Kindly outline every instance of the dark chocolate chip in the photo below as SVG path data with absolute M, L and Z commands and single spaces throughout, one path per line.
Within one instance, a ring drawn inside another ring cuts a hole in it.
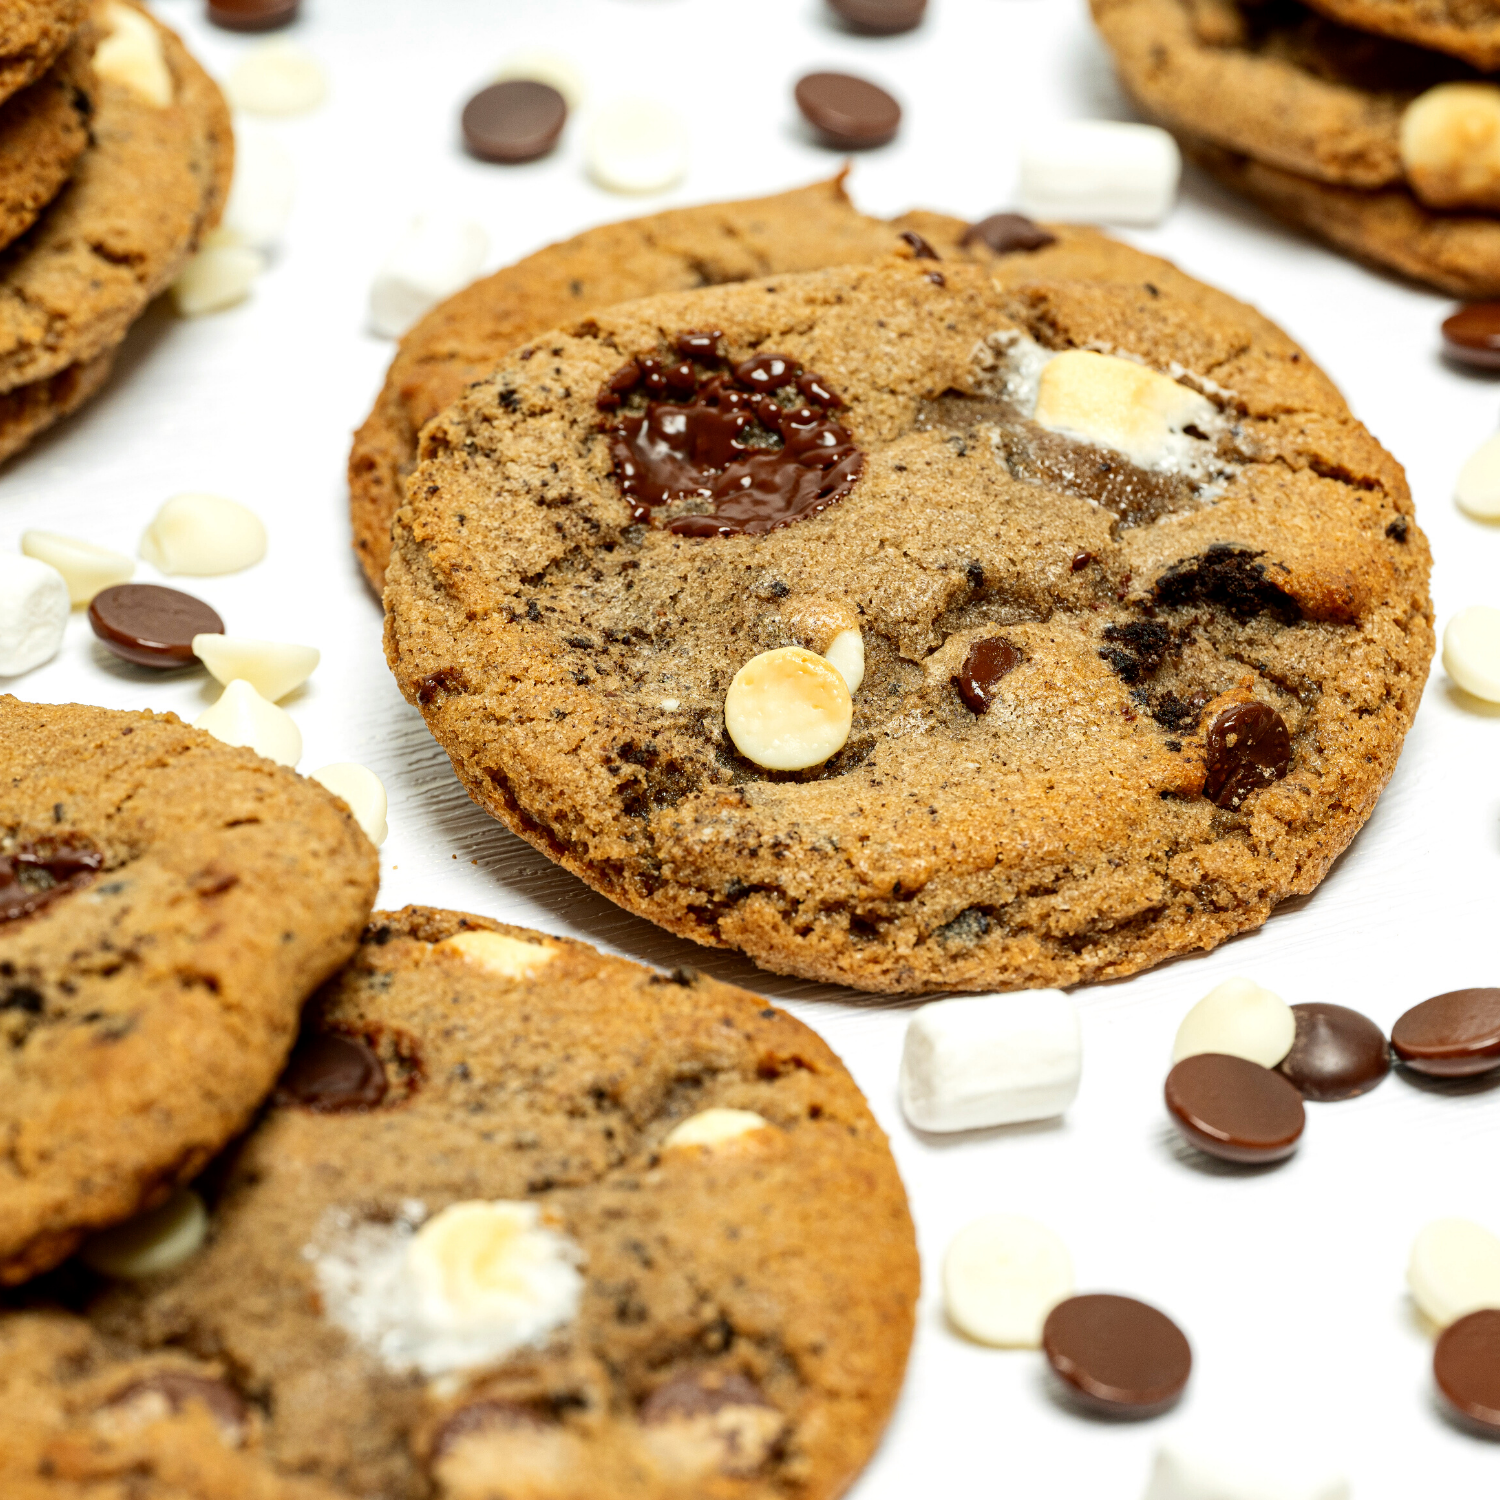
M 1305 1117 L 1302 1095 L 1280 1074 L 1245 1059 L 1224 1054 L 1206 1053 L 1182 1059 L 1169 1072 L 1164 1089 L 1167 1107 L 1179 1132 L 1192 1144 L 1211 1155 L 1230 1162 L 1254 1165 L 1273 1163 L 1292 1155 L 1304 1129 Z
M 188 593 L 156 585 L 127 583 L 107 588 L 95 596 L 89 608 L 89 621 L 96 636 L 115 654 L 132 663 L 162 669 L 172 669 L 196 662 L 191 643 L 196 634 L 223 634 L 224 622 L 212 608 Z
M 941 260 L 940 256 L 927 240 L 914 230 L 905 230 L 900 232 L 898 237 L 912 249 L 916 259 L 922 259 Z
M 1457 360 L 1482 368 L 1500 368 L 1500 301 L 1468 304 L 1446 319 L 1441 326 L 1445 352 Z
M 27 845 L 9 855 L 0 856 L 0 924 L 30 915 L 66 893 L 77 890 L 90 883 L 104 861 L 101 853 L 78 840 L 65 836 L 63 840 L 40 848 Z
M 1019 251 L 1032 251 L 1056 243 L 1056 237 L 1025 216 L 1014 213 L 997 213 L 970 225 L 959 242 L 966 247 L 978 240 L 998 255 Z
M 1500 1436 L 1500 1309 L 1481 1309 L 1456 1320 L 1441 1333 L 1434 1350 L 1433 1369 L 1436 1385 L 1456 1413 L 1466 1423 L 1490 1436 Z
M 1354 1010 L 1331 1003 L 1315 1002 L 1293 1005 L 1296 1028 L 1292 1049 L 1276 1069 L 1307 1099 L 1326 1103 L 1354 1097 L 1375 1088 L 1390 1070 L 1389 1049 L 1384 1033 L 1368 1018 Z
M 270 30 L 289 24 L 296 19 L 300 8 L 300 0 L 208 0 L 206 11 L 208 21 L 224 29 L 246 32 Z
M 1207 772 L 1203 795 L 1220 808 L 1237 809 L 1250 794 L 1288 775 L 1292 754 L 1289 732 L 1280 714 L 1263 703 L 1253 702 L 1234 705 L 1216 715 L 1208 731 L 1206 747 Z
M 901 120 L 901 108 L 892 96 L 874 84 L 853 75 L 829 72 L 807 74 L 797 82 L 794 92 L 797 104 L 805 119 L 820 135 L 826 145 L 843 150 L 871 148 L 886 144 L 895 136 Z
M 1245 620 L 1264 611 L 1289 622 L 1300 617 L 1301 610 L 1294 599 L 1269 576 L 1265 565 L 1258 561 L 1263 554 L 1217 542 L 1197 556 L 1179 560 L 1157 579 L 1153 587 L 1156 602 L 1169 607 L 1203 602 L 1221 607 L 1238 619 Z
M 716 1467 L 723 1474 L 746 1476 L 760 1467 L 786 1425 L 782 1416 L 753 1382 L 739 1372 L 711 1369 L 684 1370 L 656 1390 L 641 1404 L 638 1414 L 642 1427 L 660 1432 L 678 1424 L 687 1425 L 718 1448 Z
M 924 18 L 927 0 L 829 0 L 830 7 L 851 29 L 868 34 L 887 35 L 905 32 L 916 28 Z
M 547 154 L 557 142 L 567 117 L 567 103 L 559 91 L 546 83 L 528 79 L 512 79 L 489 86 L 473 96 L 465 106 L 460 120 L 467 150 L 483 160 L 511 164 L 531 161 Z
M 960 670 L 953 679 L 961 698 L 970 711 L 978 715 L 986 713 L 991 705 L 993 690 L 1000 680 L 1022 661 L 1022 652 L 1002 636 L 983 638 L 970 646 Z
M 277 1087 L 277 1102 L 323 1113 L 364 1110 L 378 1106 L 387 1092 L 387 1079 L 380 1058 L 363 1038 L 329 1032 L 306 1035 L 297 1045 Z
M 1136 1299 L 1110 1294 L 1087 1294 L 1069 1298 L 1053 1309 L 1043 1327 L 1042 1344 L 1050 1365 L 1070 1389 L 1071 1394 L 1091 1410 L 1112 1416 L 1149 1417 L 1166 1410 L 1178 1400 L 1189 1379 L 1193 1362 L 1190 1345 L 1178 1326 L 1162 1312 Z
M 1409 532 L 1409 523 L 1406 516 L 1396 516 L 1385 528 L 1386 537 L 1399 544 L 1403 544 L 1407 541 Z
M 160 1395 L 173 1414 L 179 1413 L 192 1401 L 205 1405 L 220 1427 L 230 1431 L 242 1430 L 248 1415 L 247 1405 L 235 1391 L 221 1381 L 187 1371 L 167 1369 L 157 1371 L 125 1386 L 110 1399 L 108 1406 L 122 1406 L 147 1395 Z
M 467 1436 L 500 1431 L 521 1432 L 543 1431 L 548 1425 L 533 1409 L 515 1402 L 492 1399 L 474 1401 L 458 1409 L 439 1426 L 431 1441 L 430 1454 L 432 1459 L 438 1459 Z
M 1438 1077 L 1469 1077 L 1500 1067 L 1500 988 L 1475 988 L 1443 993 L 1406 1011 L 1397 1021 L 1392 1032 L 1391 1043 L 1399 1059 L 1415 1071 Z

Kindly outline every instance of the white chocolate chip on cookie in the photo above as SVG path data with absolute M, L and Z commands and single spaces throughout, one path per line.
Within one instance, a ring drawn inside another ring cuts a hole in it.
M 852 724 L 852 698 L 844 676 L 827 659 L 801 647 L 785 647 L 759 654 L 740 668 L 729 687 L 724 708 L 726 728 L 738 751 L 756 764 L 770 770 L 802 770 L 822 764 L 846 743 Z
M 205 730 L 227 744 L 245 747 L 266 758 L 293 767 L 302 754 L 301 733 L 290 716 L 260 695 L 248 681 L 237 679 L 230 682 L 217 702 L 194 721 L 194 727 Z
M 473 929 L 455 934 L 437 944 L 438 949 L 453 952 L 495 974 L 512 979 L 526 979 L 553 960 L 557 951 L 551 945 L 527 942 L 485 929 Z
M 1500 208 L 1500 87 L 1486 82 L 1444 83 L 1426 91 L 1408 105 L 1402 116 L 1399 138 L 1400 155 L 1407 179 L 1417 197 L 1430 207 Z
M 1421 1312 L 1440 1329 L 1475 1310 L 1500 1307 L 1500 1239 L 1481 1225 L 1462 1218 L 1450 1217 L 1432 1221 L 1419 1232 L 1412 1246 L 1407 1273 L 1409 1287 Z
M 844 601 L 814 596 L 787 599 L 780 613 L 783 627 L 794 641 L 828 660 L 843 676 L 851 696 L 857 693 L 863 680 L 865 665 L 864 643 L 859 616 L 853 606 Z
M 160 1206 L 92 1237 L 80 1252 L 80 1258 L 94 1271 L 117 1279 L 136 1280 L 173 1270 L 188 1260 L 201 1247 L 207 1232 L 207 1214 L 202 1199 L 190 1189 L 179 1188 Z
M 331 764 L 309 774 L 312 778 L 344 801 L 368 838 L 378 847 L 388 836 L 388 800 L 384 785 L 376 774 L 361 764 L 350 762 Z
M 1176 1032 L 1172 1057 L 1174 1064 L 1188 1057 L 1208 1053 L 1224 1054 L 1248 1060 L 1272 1069 L 1286 1057 L 1295 1039 L 1296 1019 L 1292 1009 L 1279 996 L 1248 979 L 1234 978 L 1220 983 L 1189 1011 Z
M 726 1108 L 710 1108 L 692 1116 L 678 1124 L 664 1139 L 662 1149 L 712 1148 L 769 1127 L 769 1121 L 754 1111 Z
M 238 571 L 259 562 L 265 555 L 267 542 L 265 526 L 253 512 L 237 502 L 218 495 L 192 493 L 175 496 L 164 503 L 142 537 L 139 556 L 163 573 L 208 576 Z
M 1500 609 L 1487 606 L 1473 606 L 1459 612 L 1449 622 L 1442 637 L 1442 663 L 1449 676 L 1461 689 L 1487 702 L 1500 703 Z
M 108 33 L 98 45 L 93 56 L 93 68 L 100 78 L 121 85 L 155 107 L 163 109 L 172 103 L 174 94 L 172 77 L 165 58 L 160 31 L 146 16 L 126 4 L 113 3 L 106 8 L 104 18 Z
M 277 702 L 305 682 L 319 663 L 321 653 L 313 647 L 204 632 L 192 638 L 192 651 L 216 680 L 225 685 L 237 678 L 247 681 L 268 701 Z
M 31 529 L 22 533 L 21 550 L 27 556 L 48 564 L 64 577 L 73 606 L 87 605 L 101 590 L 131 579 L 135 569 L 135 562 L 126 556 L 84 540 L 46 531 Z
M 996 1213 L 972 1222 L 952 1240 L 943 1263 L 943 1290 L 948 1317 L 959 1330 L 977 1341 L 999 1347 L 1040 1348 L 1043 1324 L 1052 1308 L 1072 1294 L 1074 1282 L 1072 1262 L 1064 1243 L 1042 1224 L 1022 1216 Z

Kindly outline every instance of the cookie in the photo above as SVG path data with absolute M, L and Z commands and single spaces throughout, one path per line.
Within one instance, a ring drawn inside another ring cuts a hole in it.
M 1308 0 L 1314 8 L 1345 25 L 1453 55 L 1486 73 L 1500 68 L 1500 19 L 1484 0 Z
M 76 410 L 103 387 L 112 369 L 117 350 L 112 347 L 89 361 L 68 367 L 50 378 L 18 387 L 0 395 L 0 463 L 20 452 L 40 433 Z
M 768 198 L 678 209 L 587 231 L 566 242 L 552 245 L 476 283 L 431 311 L 403 340 L 375 406 L 356 435 L 348 466 L 355 552 L 373 588 L 381 589 L 390 547 L 390 522 L 402 500 L 422 427 L 524 341 L 606 306 L 636 297 L 841 264 L 866 263 L 891 253 L 902 229 L 923 233 L 946 253 L 989 259 L 982 241 L 960 251 L 965 224 L 945 216 L 916 214 L 888 222 L 858 214 L 846 194 L 840 177 Z
M 42 79 L 0 104 L 0 249 L 26 231 L 64 185 L 89 141 L 89 122 L 93 111 L 92 36 L 79 37 Z
M 319 786 L 164 715 L 30 704 L 0 699 L 0 1128 L 0 1283 L 18 1282 L 63 1260 L 89 1231 L 132 1215 L 193 1174 L 249 1119 L 281 1068 L 305 997 L 351 954 L 377 890 L 378 857 L 345 808 Z
M 1034 988 L 1114 977 L 1262 924 L 1277 901 L 1312 889 L 1373 808 L 1413 715 L 1432 651 L 1429 561 L 1402 472 L 1293 341 L 1248 307 L 1094 233 L 1060 233 L 1056 246 L 985 269 L 917 258 L 629 303 L 528 344 L 430 424 L 397 522 L 386 590 L 388 663 L 479 805 L 616 902 L 696 942 L 740 949 L 771 970 L 878 991 Z M 848 736 L 824 763 L 777 771 L 745 750 L 725 706 L 741 668 L 770 651 L 792 651 L 740 696 L 796 744 L 804 723 Z M 839 636 L 863 658 L 831 666 Z
M 40 78 L 63 52 L 85 19 L 89 0 L 8 0 L 0 13 L 0 101 L 5 99 Z
M 57 1290 L 82 1317 L 37 1307 L 0 1314 L 0 1369 L 30 1364 L 29 1399 L 0 1407 L 0 1454 L 15 1448 L 16 1409 L 34 1408 L 29 1474 L 133 1476 L 142 1500 L 166 1497 L 172 1452 L 186 1443 L 260 1469 L 266 1494 L 287 1475 L 351 1495 L 536 1500 L 829 1497 L 843 1493 L 875 1447 L 902 1383 L 920 1271 L 905 1195 L 884 1137 L 844 1067 L 817 1035 L 758 997 L 685 971 L 663 976 L 584 946 L 460 914 L 410 907 L 374 917 L 355 959 L 309 1008 L 301 1043 L 258 1127 L 205 1181 L 211 1221 L 205 1247 L 177 1268 L 134 1284 L 58 1278 Z M 199 1398 L 142 1400 L 158 1370 L 199 1382 Z
M 229 116 L 219 90 L 170 31 L 154 22 L 172 100 L 160 105 L 112 76 L 100 77 L 93 123 L 94 144 L 82 155 L 70 184 L 31 233 L 0 253 L 0 393 L 50 378 L 70 366 L 86 363 L 116 345 L 152 297 L 171 282 L 205 230 L 217 222 L 232 172 L 233 147 Z M 92 13 L 101 34 L 109 38 L 116 9 L 142 17 L 146 12 L 121 0 L 98 0 Z

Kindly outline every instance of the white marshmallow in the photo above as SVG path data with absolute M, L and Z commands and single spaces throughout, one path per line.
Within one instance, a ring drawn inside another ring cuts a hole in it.
M 192 639 L 192 651 L 216 680 L 225 685 L 237 678 L 247 681 L 268 701 L 278 702 L 306 681 L 321 660 L 318 648 L 214 633 L 202 633 Z
M 1022 146 L 1018 195 L 1023 212 L 1038 218 L 1075 222 L 1092 221 L 1149 225 L 1160 222 L 1173 206 L 1181 170 L 1181 157 L 1172 135 L 1156 126 L 1095 120 L 1056 122 Z
M 527 49 L 510 55 L 493 76 L 496 83 L 514 79 L 524 79 L 548 84 L 561 94 L 570 110 L 577 110 L 585 95 L 586 87 L 582 73 L 569 58 L 546 49 Z
M 1447 674 L 1460 688 L 1485 701 L 1500 703 L 1500 609 L 1484 606 L 1473 606 L 1461 611 L 1450 620 L 1443 634 L 1442 661 Z
M 165 58 L 160 32 L 147 16 L 127 5 L 112 3 L 106 7 L 103 20 L 108 32 L 95 49 L 92 61 L 95 72 L 100 78 L 124 86 L 155 107 L 163 109 L 172 103 L 174 91 L 172 77 Z
M 852 699 L 844 676 L 823 657 L 795 645 L 761 653 L 739 669 L 726 694 L 724 710 L 726 728 L 737 749 L 756 764 L 771 770 L 802 770 L 821 764 L 845 745 L 852 725 Z
M 1500 519 L 1500 431 L 1484 441 L 1465 462 L 1459 473 L 1455 487 L 1455 502 L 1470 515 L 1483 520 Z
M 954 1237 L 944 1258 L 943 1275 L 945 1305 L 949 1318 L 960 1331 L 981 1343 L 1008 1348 L 1039 1348 L 1043 1325 L 1052 1308 L 1072 1294 L 1074 1283 L 1072 1261 L 1064 1244 L 1053 1232 L 1034 1220 L 1017 1215 L 995 1214 L 974 1221 Z
M 90 1238 L 80 1252 L 80 1258 L 94 1271 L 118 1279 L 136 1280 L 173 1270 L 187 1261 L 200 1248 L 207 1233 L 207 1213 L 202 1199 L 191 1189 L 179 1188 L 160 1206 Z
M 583 145 L 588 172 L 600 186 L 619 193 L 647 193 L 663 191 L 678 182 L 687 170 L 691 137 L 682 116 L 667 106 L 650 99 L 619 99 L 601 109 L 590 122 Z
M 1351 1492 L 1348 1481 L 1340 1476 L 1258 1472 L 1258 1466 L 1248 1468 L 1237 1461 L 1189 1450 L 1176 1443 L 1168 1443 L 1159 1448 L 1143 1500 L 1349 1500 Z
M 195 720 L 193 724 L 229 745 L 249 748 L 259 755 L 287 766 L 294 766 L 302 754 L 302 738 L 297 726 L 286 712 L 263 698 L 248 681 L 236 679 L 228 684 L 218 701 Z
M 217 242 L 207 243 L 184 266 L 171 288 L 174 307 L 181 317 L 197 317 L 224 310 L 245 300 L 266 265 L 266 257 L 261 251 L 248 246 Z
M 822 654 L 844 679 L 851 696 L 857 693 L 862 683 L 865 669 L 865 653 L 862 632 L 857 628 L 849 628 L 841 631 L 835 636 Z
M 33 557 L 0 553 L 0 677 L 17 676 L 49 661 L 60 649 L 71 607 L 69 586 L 58 569 Z
M 553 960 L 557 951 L 553 945 L 525 941 L 485 929 L 474 929 L 454 934 L 435 945 L 435 950 L 452 952 L 488 971 L 505 978 L 522 979 L 528 978 Z
M 379 847 L 388 837 L 388 800 L 384 785 L 373 771 L 357 763 L 334 763 L 311 773 L 312 778 L 344 801 L 370 841 Z
M 674 1127 L 663 1140 L 662 1151 L 695 1147 L 709 1149 L 769 1127 L 769 1122 L 756 1112 L 729 1108 L 716 1107 L 695 1114 Z
M 252 511 L 235 501 L 216 495 L 189 492 L 166 500 L 143 535 L 138 554 L 162 573 L 208 576 L 238 571 L 256 564 L 266 555 L 266 527 Z
M 1467 1314 L 1483 1308 L 1500 1308 L 1500 1239 L 1480 1225 L 1466 1219 L 1452 1217 L 1435 1220 L 1422 1229 L 1413 1242 L 1407 1273 L 1408 1284 L 1419 1309 L 1441 1329 Z
M 48 564 L 64 577 L 73 606 L 86 605 L 103 589 L 126 581 L 134 574 L 135 562 L 128 557 L 90 542 L 56 533 L 32 529 L 22 533 L 21 550 L 27 556 Z
M 370 326 L 379 336 L 400 338 L 428 310 L 475 279 L 488 250 L 488 237 L 483 227 L 471 222 L 430 215 L 415 217 L 378 272 L 371 289 L 369 309 Z
M 1076 1009 L 1070 997 L 1058 989 L 962 997 L 928 1003 L 908 1022 L 900 1070 L 900 1096 L 906 1119 L 920 1130 L 950 1132 L 1060 1116 L 1076 1097 L 1081 1074 L 1081 1033 Z
M 1233 978 L 1218 985 L 1189 1011 L 1179 1026 L 1173 1045 L 1172 1062 L 1203 1053 L 1225 1054 L 1243 1058 L 1272 1069 L 1289 1054 L 1295 1037 L 1296 1023 L 1292 1009 L 1279 996 L 1248 979 Z
M 327 77 L 320 63 L 295 44 L 279 39 L 259 44 L 246 53 L 229 77 L 226 90 L 233 105 L 250 113 L 271 116 L 290 116 L 309 112 L 323 103 L 328 91 Z
M 237 243 L 264 251 L 272 249 L 279 241 L 289 220 L 295 199 L 296 181 L 293 160 L 283 145 L 268 132 L 243 126 L 236 129 L 234 174 L 221 226 Z

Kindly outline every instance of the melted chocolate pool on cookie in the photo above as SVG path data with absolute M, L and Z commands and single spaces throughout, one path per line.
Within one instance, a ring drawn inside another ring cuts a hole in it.
M 862 473 L 865 459 L 846 429 L 830 415 L 844 403 L 825 381 L 786 356 L 765 352 L 730 366 L 719 353 L 720 332 L 682 333 L 675 342 L 678 362 L 643 355 L 628 362 L 602 387 L 596 403 L 603 412 L 625 411 L 607 424 L 616 478 L 637 522 L 650 521 L 653 509 L 692 500 L 710 502 L 712 511 L 677 514 L 665 527 L 676 534 L 699 537 L 765 533 L 821 512 L 844 498 Z
M 82 844 L 64 844 L 52 848 L 49 852 L 27 846 L 9 855 L 0 856 L 0 924 L 30 915 L 60 896 L 88 884 L 103 864 L 102 854 Z

